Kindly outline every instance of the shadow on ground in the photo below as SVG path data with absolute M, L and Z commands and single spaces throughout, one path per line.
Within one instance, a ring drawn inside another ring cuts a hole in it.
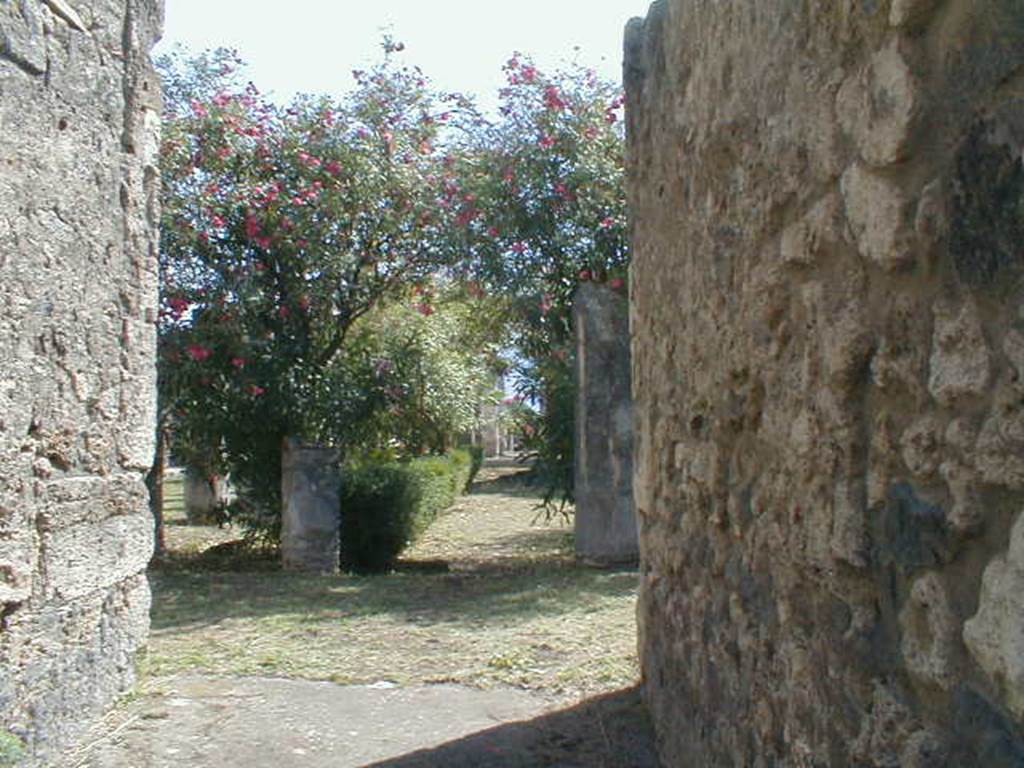
M 540 716 L 531 720 L 500 725 L 442 745 L 371 764 L 368 768 L 549 768 L 658 768 L 653 730 L 637 686 L 587 700 L 573 707 Z
M 606 598 L 628 598 L 636 593 L 636 571 L 595 571 L 573 566 L 523 562 L 462 573 L 444 573 L 435 563 L 386 576 L 310 576 L 285 573 L 189 572 L 151 573 L 154 589 L 153 630 L 210 625 L 229 618 L 321 613 L 340 619 L 381 614 L 412 618 L 422 623 L 515 622 L 537 615 L 559 615 Z

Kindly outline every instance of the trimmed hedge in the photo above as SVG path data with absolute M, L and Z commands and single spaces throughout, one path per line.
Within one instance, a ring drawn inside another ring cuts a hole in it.
M 343 472 L 341 499 L 341 568 L 359 573 L 377 573 L 389 570 L 401 552 L 418 538 L 439 513 L 448 507 L 468 488 L 479 466 L 470 451 L 456 450 L 444 456 L 423 457 L 406 462 L 375 462 L 349 463 Z

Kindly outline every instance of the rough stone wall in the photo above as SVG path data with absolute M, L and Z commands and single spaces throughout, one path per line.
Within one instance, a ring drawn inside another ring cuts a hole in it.
M 576 347 L 576 392 L 574 453 L 575 549 L 577 558 L 584 562 L 599 565 L 637 562 L 638 540 L 632 488 L 632 441 L 633 437 L 628 303 L 626 297 L 604 284 L 585 282 L 577 290 L 573 313 Z
M 74 737 L 84 725 L 133 682 L 133 656 L 148 632 L 149 589 L 144 571 L 152 549 L 152 525 L 143 478 L 154 450 L 157 183 L 159 88 L 147 55 L 161 26 L 160 0 L 5 0 L 0 3 L 0 727 L 25 739 L 38 762 Z
M 642 589 L 639 611 L 645 684 L 666 766 L 1024 766 L 1024 165 L 1024 5 L 1018 0 L 664 0 L 627 30 L 630 192 L 635 219 L 632 294 L 637 443 L 636 498 L 641 524 Z

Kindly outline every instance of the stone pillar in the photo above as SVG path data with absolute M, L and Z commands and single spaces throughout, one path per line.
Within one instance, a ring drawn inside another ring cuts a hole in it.
M 339 566 L 340 526 L 340 470 L 339 455 L 336 449 L 307 445 L 288 437 L 284 443 L 282 455 L 282 518 L 281 549 L 283 566 L 287 569 L 322 572 L 336 572 Z
M 46 765 L 134 682 L 136 651 L 147 641 L 150 593 L 145 571 L 153 549 L 153 524 L 144 477 L 153 463 L 156 420 L 155 361 L 158 265 L 160 84 L 147 55 L 161 27 L 162 3 L 157 0 L 54 1 L 12 0 L 0 3 L 0 734 L 11 733 L 26 743 L 29 765 Z
M 184 500 L 188 521 L 192 524 L 209 524 L 217 522 L 217 511 L 231 501 L 232 495 L 229 479 L 225 477 L 208 477 L 202 471 L 187 467 L 184 473 Z
M 575 421 L 576 437 L 574 445 L 575 543 L 577 557 L 584 562 L 603 565 L 636 561 L 638 554 L 638 540 L 632 495 L 632 413 L 628 311 L 628 299 L 605 285 L 584 282 L 577 291 L 575 308 L 577 395 Z
M 480 430 L 482 445 L 485 457 L 495 457 L 501 455 L 501 436 L 498 418 L 500 409 L 497 405 L 485 404 L 482 408 L 482 423 Z

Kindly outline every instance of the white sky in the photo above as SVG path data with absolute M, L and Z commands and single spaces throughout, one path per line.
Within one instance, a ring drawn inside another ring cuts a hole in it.
M 351 72 L 378 58 L 382 31 L 387 27 L 394 38 L 407 44 L 406 62 L 420 66 L 440 89 L 476 94 L 488 106 L 503 83 L 501 66 L 515 50 L 532 55 L 542 69 L 574 58 L 611 79 L 620 80 L 623 29 L 628 18 L 645 14 L 651 0 L 333 0 L 167 0 L 165 34 L 157 53 L 180 41 L 196 51 L 221 45 L 235 48 L 250 65 L 250 77 L 261 90 L 272 92 L 278 101 L 288 100 L 294 92 L 339 93 L 352 87 Z

